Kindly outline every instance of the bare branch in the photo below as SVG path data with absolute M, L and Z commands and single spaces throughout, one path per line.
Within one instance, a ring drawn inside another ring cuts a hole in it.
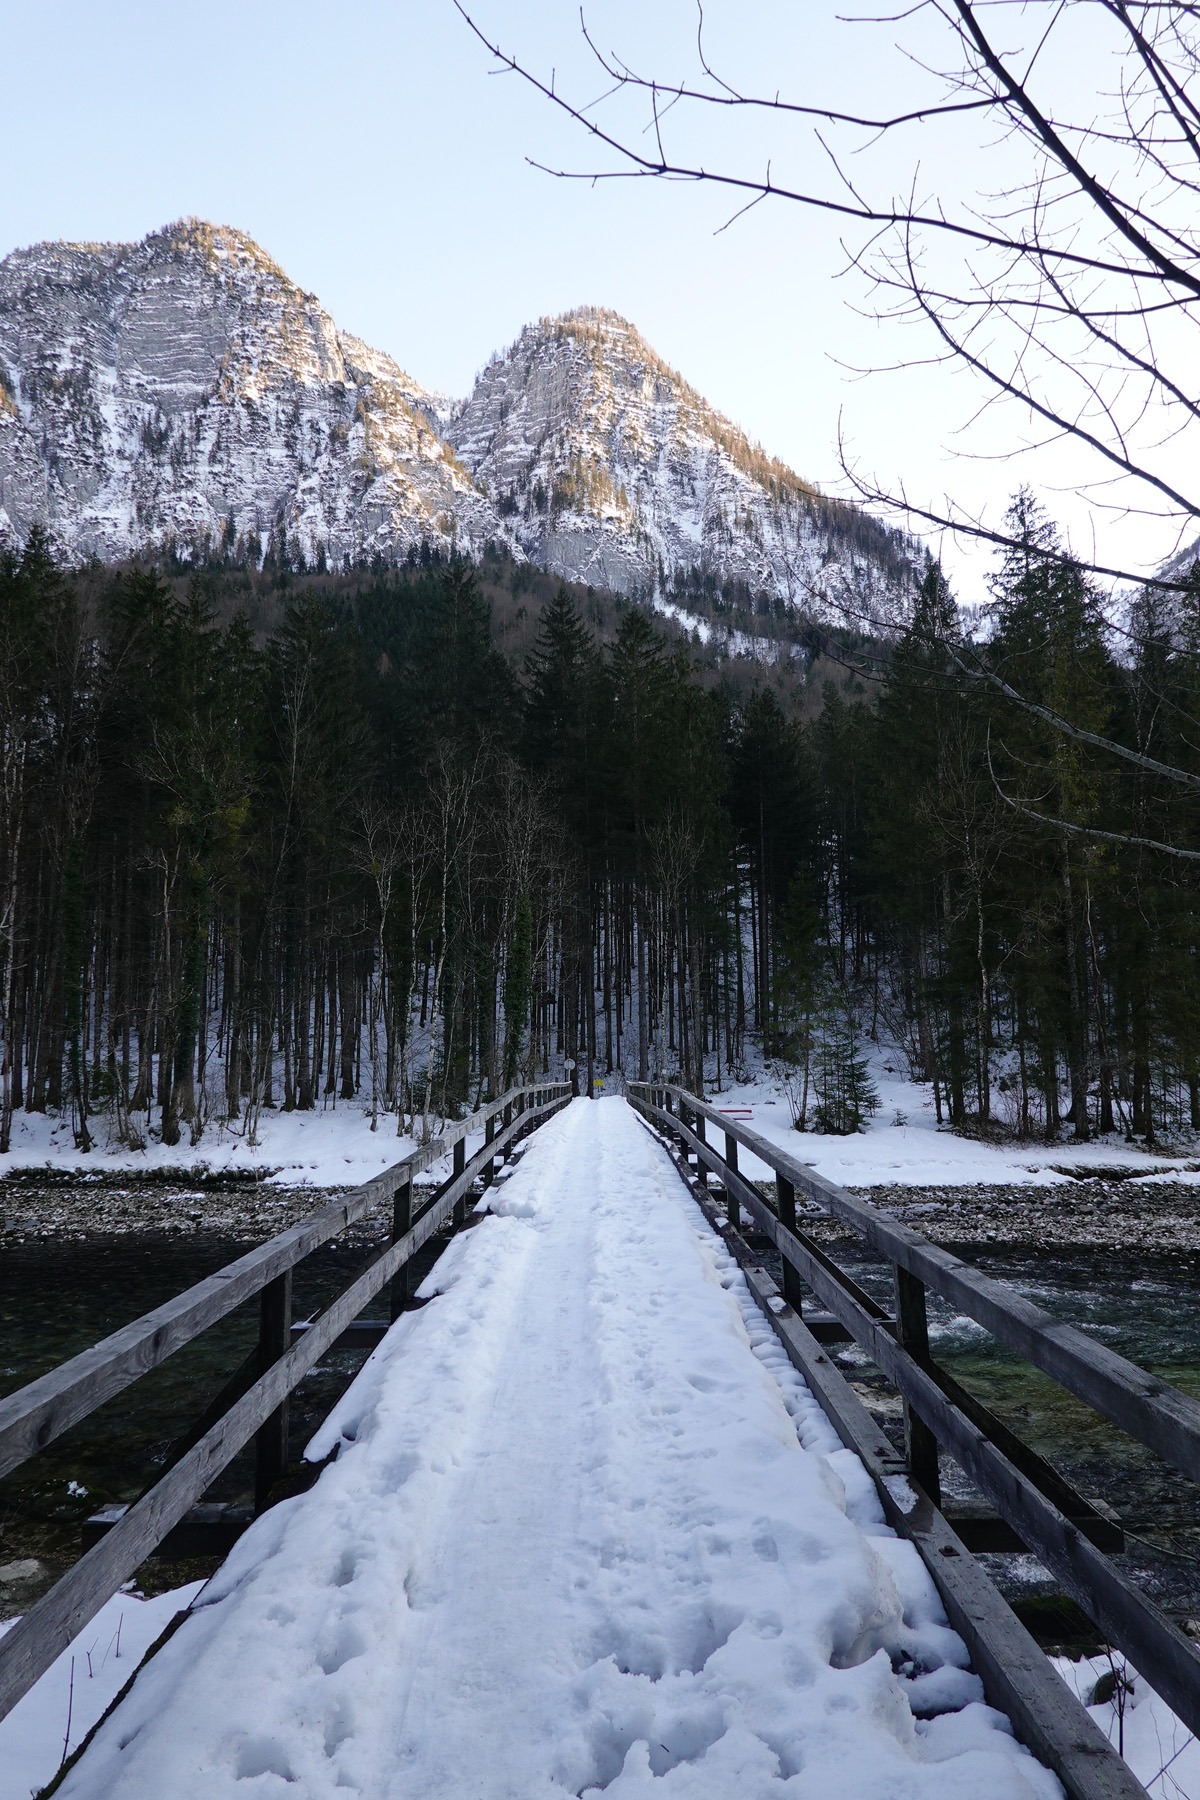
M 951 645 L 946 644 L 947 653 L 965 677 L 975 683 L 984 682 L 994 687 L 1025 712 L 1046 722 L 1062 735 L 1115 755 L 1151 773 L 1192 789 L 1200 790 L 1200 776 L 1175 766 L 1166 764 L 1127 747 L 1112 739 L 1079 727 L 1055 712 L 1025 698 L 993 671 L 983 667 L 971 668 L 960 658 Z
M 1050 829 L 1091 840 L 1111 843 L 1126 847 L 1143 848 L 1181 860 L 1200 861 L 1200 851 L 1194 850 L 1133 834 L 1119 833 L 1082 825 L 1042 814 L 1015 799 L 1004 791 L 994 771 L 989 733 L 987 745 L 987 758 L 990 775 L 996 791 L 1005 804 L 1021 815 Z

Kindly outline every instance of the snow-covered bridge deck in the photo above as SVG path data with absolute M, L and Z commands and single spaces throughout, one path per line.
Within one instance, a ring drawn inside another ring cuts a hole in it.
M 987 1706 L 915 1548 L 886 1529 L 871 1482 L 821 1414 L 663 1150 L 621 1099 L 574 1103 L 534 1135 L 482 1224 L 454 1239 L 427 1284 L 438 1300 L 399 1320 L 312 1444 L 313 1458 L 340 1449 L 309 1494 L 275 1506 L 248 1532 L 180 1629 L 146 1667 L 59 1789 L 65 1800 L 251 1800 L 279 1795 L 531 1800 L 603 1790 L 608 1796 L 805 1796 L 805 1800 L 1048 1797 L 1062 1791 Z

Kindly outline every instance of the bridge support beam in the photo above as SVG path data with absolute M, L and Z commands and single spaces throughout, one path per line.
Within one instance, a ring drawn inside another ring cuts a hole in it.
M 412 1223 L 412 1174 L 396 1189 L 393 1198 L 393 1215 L 391 1241 L 393 1245 L 408 1234 Z M 410 1276 L 411 1268 L 407 1261 L 400 1268 L 392 1279 L 390 1291 L 390 1315 L 393 1322 L 403 1312 L 411 1290 Z
M 929 1367 L 929 1350 L 926 1295 L 924 1282 L 898 1265 L 893 1265 L 894 1273 L 896 1336 L 901 1346 L 923 1367 Z M 937 1508 L 941 1507 L 941 1492 L 938 1441 L 934 1433 L 905 1398 L 904 1414 L 906 1457 L 909 1470 Z
M 259 1359 L 263 1373 L 291 1348 L 292 1273 L 290 1269 L 263 1287 L 260 1300 Z M 255 1440 L 255 1515 L 265 1510 L 271 1488 L 288 1466 L 289 1400 L 286 1396 L 259 1428 Z

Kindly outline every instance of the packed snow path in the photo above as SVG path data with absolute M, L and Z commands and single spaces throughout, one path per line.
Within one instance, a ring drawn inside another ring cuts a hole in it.
M 1014 1742 L 1004 1720 L 988 1708 L 914 1549 L 887 1532 L 866 1476 L 807 1394 L 663 1151 L 621 1099 L 574 1103 L 534 1137 L 511 1177 L 489 1194 L 493 1215 L 455 1240 L 425 1286 L 439 1297 L 395 1326 L 309 1449 L 340 1452 L 309 1494 L 273 1508 L 248 1534 L 63 1785 L 61 1796 L 186 1800 L 361 1796 L 374 1800 L 535 1800 L 584 1795 L 842 1800 L 986 1800 L 1060 1795 L 1057 1781 Z

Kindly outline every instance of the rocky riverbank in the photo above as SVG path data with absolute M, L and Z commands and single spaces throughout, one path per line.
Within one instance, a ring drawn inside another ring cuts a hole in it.
M 910 1187 L 885 1186 L 868 1189 L 863 1197 L 945 1247 L 990 1244 L 1060 1251 L 1076 1249 L 1200 1253 L 1200 1186 L 1160 1178 L 1102 1178 L 1063 1181 L 1048 1187 L 986 1185 L 916 1190 Z
M 243 1241 L 265 1240 L 317 1212 L 344 1189 L 276 1186 L 266 1178 L 217 1177 L 202 1169 L 131 1178 L 123 1174 L 19 1170 L 0 1181 L 0 1207 L 6 1244 L 43 1240 L 67 1242 L 141 1234 L 171 1237 L 214 1234 Z M 385 1225 L 382 1206 L 354 1229 L 375 1236 Z
M 890 1184 L 858 1189 L 860 1196 L 947 1247 L 989 1244 L 1031 1248 L 1140 1250 L 1200 1255 L 1200 1186 L 1157 1174 L 1132 1177 L 1122 1170 L 1043 1186 L 983 1183 L 933 1187 Z M 138 1232 L 172 1237 L 213 1233 L 244 1241 L 263 1240 L 308 1217 L 344 1189 L 276 1185 L 264 1176 L 219 1175 L 200 1169 L 141 1175 L 20 1169 L 0 1180 L 0 1205 L 6 1242 L 73 1241 Z M 855 1234 L 812 1206 L 804 1214 L 805 1229 L 823 1242 L 849 1241 Z M 387 1224 L 381 1206 L 357 1230 L 375 1236 Z

